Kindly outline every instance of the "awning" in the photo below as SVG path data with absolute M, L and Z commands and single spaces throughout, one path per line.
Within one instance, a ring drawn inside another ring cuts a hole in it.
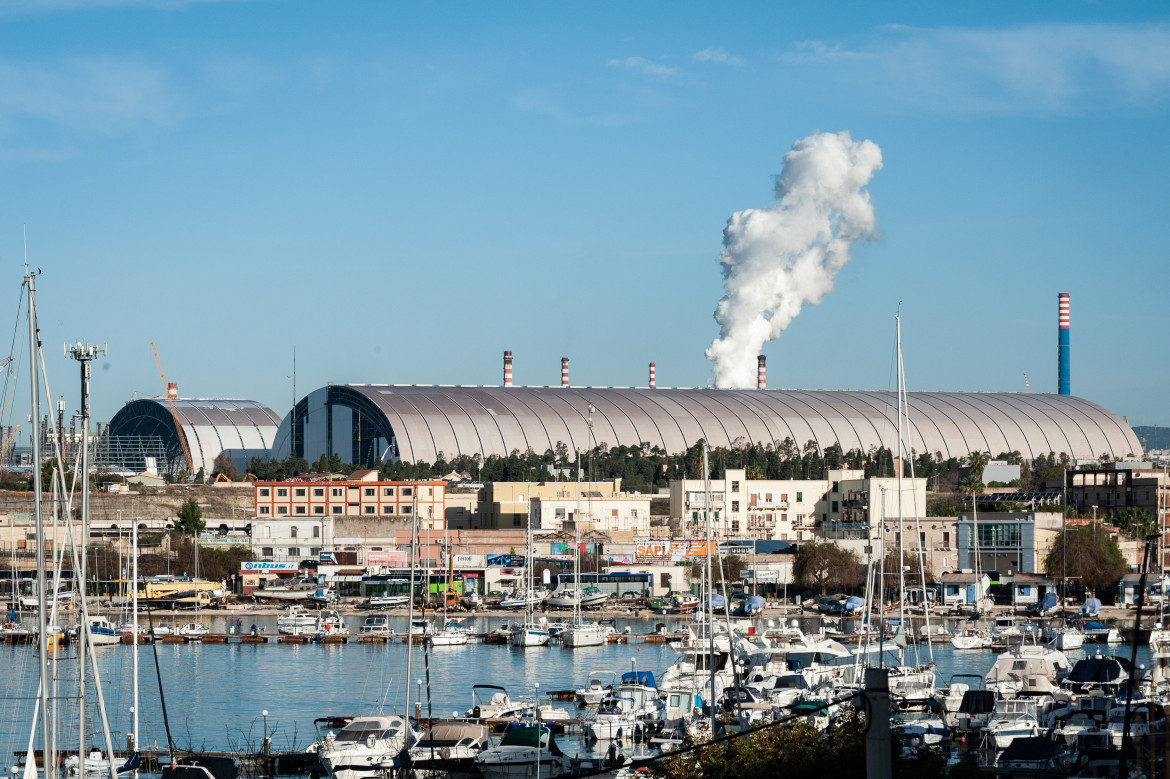
M 365 578 L 361 575 L 341 574 L 326 576 L 327 581 L 332 582 L 361 582 Z

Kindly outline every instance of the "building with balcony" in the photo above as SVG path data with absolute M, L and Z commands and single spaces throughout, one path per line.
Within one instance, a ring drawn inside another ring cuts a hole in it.
M 423 529 L 445 530 L 445 481 L 405 481 L 387 482 L 377 481 L 377 471 L 356 471 L 348 480 L 308 479 L 283 482 L 254 482 L 254 518 L 259 519 L 294 519 L 312 521 L 327 517 L 406 518 L 417 517 Z
M 812 538 L 817 520 L 827 511 L 826 490 L 829 484 L 827 479 L 805 480 L 748 480 L 744 469 L 728 469 L 719 477 L 710 480 L 710 512 L 714 536 L 723 539 L 759 539 L 797 542 Z M 670 517 L 681 518 L 683 535 L 690 537 L 704 537 L 708 494 L 706 481 L 699 479 L 673 480 L 670 489 Z

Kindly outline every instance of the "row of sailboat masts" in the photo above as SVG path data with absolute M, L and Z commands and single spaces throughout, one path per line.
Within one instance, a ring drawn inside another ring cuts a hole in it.
M 111 777 L 115 776 L 113 743 L 93 643 L 90 639 L 90 620 L 85 592 L 85 543 L 89 514 L 89 468 L 88 445 L 82 445 L 79 454 L 79 479 L 82 493 L 80 538 L 74 534 L 70 512 L 66 505 L 65 518 L 66 544 L 70 548 L 74 570 L 78 572 L 77 580 L 80 622 L 78 629 L 78 737 L 77 776 L 87 775 L 88 734 L 85 725 L 88 691 L 86 685 L 86 663 L 93 676 L 93 685 L 106 753 L 104 765 Z M 52 614 L 47 609 L 47 574 L 43 502 L 44 486 L 41 476 L 42 450 L 37 436 L 33 436 L 33 481 L 36 536 L 35 549 L 37 569 L 38 628 L 40 677 L 37 701 L 45 776 L 55 769 L 58 751 L 55 739 L 55 719 L 49 711 L 49 673 L 48 650 L 50 645 L 49 626 L 55 624 L 60 599 L 54 598 Z M 28 319 L 30 354 L 30 399 L 32 418 L 40 418 L 40 377 L 44 374 L 46 394 L 50 394 L 37 323 L 34 274 L 25 276 L 28 298 Z M 88 440 L 90 362 L 97 357 L 99 349 L 79 342 L 71 347 L 67 345 L 65 351 L 81 364 L 81 399 L 83 440 Z M 33 745 L 37 730 L 38 712 L 34 712 L 24 773 L 25 779 L 34 779 L 38 772 Z M 54 492 L 59 485 L 64 499 L 69 502 L 62 467 L 54 471 Z M 57 463 L 65 463 L 59 436 L 55 442 Z M 58 547 L 57 581 L 60 579 L 60 563 L 65 545 Z M 135 720 L 134 737 L 137 746 L 137 724 Z

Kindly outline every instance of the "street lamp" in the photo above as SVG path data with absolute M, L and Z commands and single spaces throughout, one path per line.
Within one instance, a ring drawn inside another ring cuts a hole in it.
M 270 754 L 270 745 L 267 733 L 267 724 L 268 710 L 264 709 L 261 713 L 263 720 L 264 735 L 262 745 L 263 743 L 263 750 L 264 754 Z

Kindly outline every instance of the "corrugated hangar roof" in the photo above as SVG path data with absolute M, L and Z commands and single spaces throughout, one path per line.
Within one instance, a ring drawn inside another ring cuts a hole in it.
M 630 388 L 329 385 L 300 400 L 296 409 L 298 450 L 311 461 L 323 453 L 337 453 L 351 462 L 370 463 L 396 453 L 402 460 L 434 462 L 438 455 L 505 455 L 514 450 L 543 452 L 563 442 L 571 449 L 646 443 L 676 454 L 703 438 L 716 448 L 744 442 L 776 443 L 790 437 L 801 448 L 811 439 L 823 449 L 837 442 L 846 450 L 897 446 L 896 393 L 888 391 L 657 389 Z M 979 449 L 992 453 L 1018 451 L 1027 458 L 1054 452 L 1087 459 L 1106 453 L 1115 458 L 1141 453 L 1140 442 L 1121 418 L 1097 405 L 1079 397 L 1034 393 L 908 392 L 910 448 L 959 458 Z M 287 455 L 290 418 L 285 418 L 273 452 L 278 458 Z M 588 430 L 591 405 L 593 434 Z
M 256 401 L 237 399 L 177 399 L 173 402 L 190 450 L 195 473 L 202 467 L 207 475 L 211 473 L 216 457 L 225 452 L 231 456 L 237 469 L 244 467 L 253 456 L 268 457 L 281 420 L 271 409 Z M 110 421 L 109 436 L 158 437 L 164 442 L 169 460 L 182 460 L 183 454 L 167 398 L 146 398 L 128 402 Z

